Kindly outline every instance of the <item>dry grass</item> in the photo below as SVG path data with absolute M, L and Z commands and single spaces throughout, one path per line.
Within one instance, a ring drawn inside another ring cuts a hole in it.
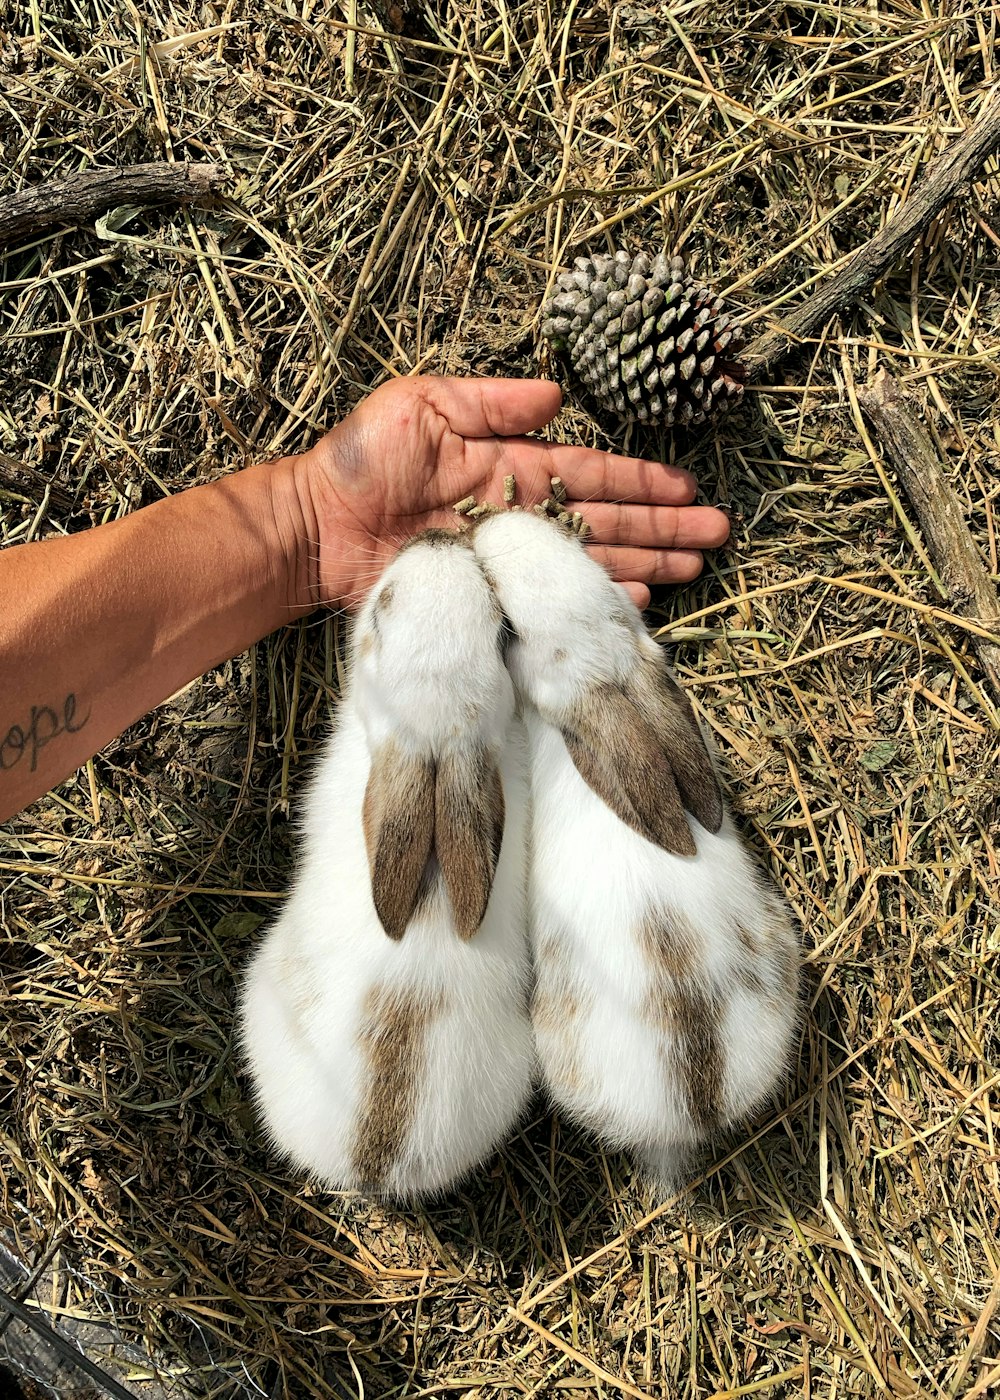
M 991 572 L 997 574 L 999 286 L 995 171 L 932 227 L 912 257 L 714 436 L 664 442 L 633 433 L 631 448 L 681 458 L 735 514 L 734 542 L 693 586 L 662 598 L 679 672 L 720 741 L 747 830 L 800 911 L 808 954 L 808 1019 L 784 1105 L 746 1136 L 718 1145 L 687 1206 L 648 1210 L 626 1165 L 544 1112 L 467 1188 L 427 1212 L 396 1214 L 313 1193 L 268 1157 L 252 1120 L 231 1045 L 234 977 L 254 931 L 285 884 L 293 842 L 286 816 L 334 705 L 342 660 L 335 617 L 277 635 L 160 709 L 9 828 L 0 863 L 5 980 L 0 1214 L 30 1261 L 59 1239 L 70 1283 L 51 1308 L 108 1317 L 155 1350 L 178 1392 L 214 1395 L 785 1397 L 982 1396 L 1000 1379 L 997 820 L 1000 699 L 983 689 L 968 631 L 939 594 L 906 506 L 861 435 L 854 391 L 884 362 L 922 399 Z M 427 371 L 529 373 L 537 367 L 537 307 L 558 263 L 584 247 L 681 245 L 759 327 L 839 264 L 903 200 L 927 158 L 974 118 L 995 80 L 999 6 L 978 0 L 607 4 L 278 2 L 2 4 L 4 181 L 15 185 L 102 163 L 168 158 L 230 161 L 233 196 L 210 210 L 150 212 L 8 252 L 0 311 L 0 508 L 9 542 L 100 521 L 264 455 L 301 448 L 385 376 Z M 606 440 L 584 410 L 569 406 L 555 430 L 567 439 Z

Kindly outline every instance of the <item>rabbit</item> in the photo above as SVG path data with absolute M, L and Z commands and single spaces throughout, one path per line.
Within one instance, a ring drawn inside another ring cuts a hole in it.
M 798 948 L 794 921 L 775 887 L 756 869 L 724 806 L 713 760 L 688 703 L 633 603 L 573 535 L 551 520 L 517 509 L 476 524 L 473 545 L 511 626 L 506 661 L 523 705 L 529 748 L 532 818 L 529 864 L 529 918 L 535 978 L 531 1012 L 542 1076 L 555 1103 L 609 1145 L 637 1153 L 657 1189 L 679 1191 L 694 1150 L 714 1132 L 748 1116 L 772 1095 L 786 1067 L 797 1022 Z
M 528 1010 L 530 968 L 526 908 L 528 778 L 525 736 L 503 655 L 502 614 L 465 534 L 435 528 L 413 538 L 394 557 L 361 609 L 352 635 L 348 682 L 335 727 L 304 802 L 302 860 L 283 911 L 250 960 L 239 1005 L 240 1038 L 261 1113 L 275 1145 L 331 1187 L 403 1202 L 443 1192 L 489 1155 L 516 1125 L 533 1090 L 537 1064 Z

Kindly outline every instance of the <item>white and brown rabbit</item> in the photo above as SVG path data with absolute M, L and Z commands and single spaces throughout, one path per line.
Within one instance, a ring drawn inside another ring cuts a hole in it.
M 530 968 L 525 904 L 528 782 L 524 735 L 502 653 L 503 618 L 466 535 L 433 529 L 407 543 L 391 563 L 361 609 L 353 632 L 349 687 L 305 804 L 303 857 L 283 912 L 251 960 L 241 1000 L 241 1039 L 264 1120 L 276 1146 L 328 1184 L 401 1200 L 443 1191 L 486 1157 L 515 1125 L 531 1094 L 536 1064 L 528 1007 Z
M 542 1073 L 554 1101 L 610 1145 L 638 1153 L 660 1189 L 676 1189 L 692 1149 L 717 1129 L 744 1118 L 772 1095 L 788 1061 L 797 1015 L 797 943 L 790 915 L 773 885 L 756 869 L 725 810 L 710 755 L 686 698 L 669 673 L 662 650 L 647 632 L 637 609 L 576 538 L 548 519 L 517 510 L 482 521 L 474 531 L 474 545 L 513 631 L 506 660 L 523 702 L 530 754 L 532 820 L 528 907 L 536 977 L 532 1016 Z

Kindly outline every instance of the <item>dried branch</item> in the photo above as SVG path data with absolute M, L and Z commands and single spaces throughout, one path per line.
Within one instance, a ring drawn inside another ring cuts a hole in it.
M 28 503 L 37 504 L 43 500 L 48 490 L 50 504 L 65 515 L 74 508 L 74 495 L 63 486 L 50 480 L 44 473 L 0 450 L 0 491 L 7 491 Z
M 821 329 L 833 315 L 870 289 L 916 241 L 949 201 L 960 194 L 1000 145 L 1000 100 L 994 99 L 963 135 L 939 155 L 906 202 L 840 272 L 788 316 L 776 329 L 767 330 L 754 340 L 743 357 L 751 379 L 761 379 L 795 345 Z
M 0 247 L 37 236 L 53 227 L 86 222 L 103 211 L 121 204 L 153 205 L 174 202 L 185 202 L 205 197 L 220 187 L 228 177 L 225 167 L 217 164 L 178 164 L 157 162 L 131 166 L 95 168 L 64 179 L 32 186 L 0 200 Z
M 959 501 L 947 479 L 946 468 L 920 420 L 916 404 L 902 390 L 894 377 L 880 369 L 871 387 L 858 392 L 858 401 L 875 428 L 884 451 L 897 472 L 918 517 L 930 555 L 951 596 L 954 611 L 1000 633 L 1000 598 L 969 530 Z M 1000 698 L 1000 646 L 973 635 L 978 657 L 996 695 Z

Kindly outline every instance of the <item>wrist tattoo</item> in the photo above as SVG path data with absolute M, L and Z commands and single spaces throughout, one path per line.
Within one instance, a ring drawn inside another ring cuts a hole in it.
M 5 734 L 0 734 L 0 772 L 9 771 L 27 758 L 31 772 L 36 771 L 40 753 L 49 742 L 63 734 L 75 734 L 85 726 L 90 716 L 90 712 L 77 722 L 76 715 L 76 695 L 71 692 L 63 700 L 61 713 L 48 706 L 33 706 L 25 724 L 12 724 Z

